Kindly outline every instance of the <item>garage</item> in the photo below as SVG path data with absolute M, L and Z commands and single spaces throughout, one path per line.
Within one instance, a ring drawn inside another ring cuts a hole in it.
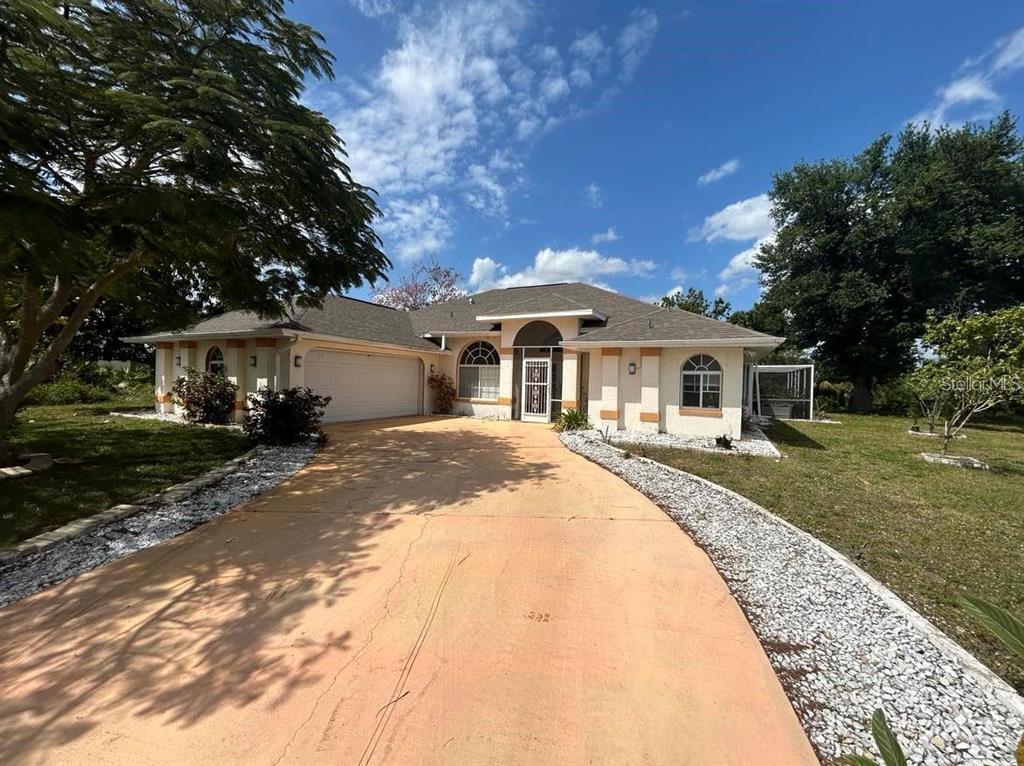
M 420 414 L 421 364 L 419 358 L 345 352 L 314 348 L 305 357 L 305 385 L 322 395 L 330 396 L 332 400 L 327 407 L 324 420 L 328 422 L 349 421 Z

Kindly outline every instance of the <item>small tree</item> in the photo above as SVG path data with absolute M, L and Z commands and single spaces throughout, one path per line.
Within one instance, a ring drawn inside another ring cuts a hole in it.
M 176 402 L 182 406 L 186 420 L 191 422 L 209 424 L 227 424 L 234 409 L 236 392 L 238 387 L 222 375 L 216 373 L 194 369 L 188 369 L 185 374 L 174 382 L 171 390 Z
M 943 367 L 933 362 L 927 362 L 907 376 L 907 382 L 916 399 L 922 416 L 927 424 L 929 433 L 935 433 L 936 426 L 946 410 L 949 397 L 949 390 L 942 385 L 944 374 Z
M 451 377 L 443 373 L 433 373 L 428 378 L 428 383 L 433 395 L 434 407 L 434 411 L 439 414 L 447 414 L 451 413 L 457 393 L 454 383 Z
M 373 297 L 374 303 L 405 311 L 412 311 L 434 304 L 456 299 L 466 295 L 466 291 L 458 286 L 461 276 L 454 268 L 441 266 L 432 258 L 428 263 L 416 268 L 395 285 L 376 292 Z

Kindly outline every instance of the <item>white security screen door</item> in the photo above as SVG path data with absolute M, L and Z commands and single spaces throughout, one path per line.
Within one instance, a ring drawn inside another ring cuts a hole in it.
M 551 399 L 550 384 L 550 359 L 523 359 L 522 421 L 548 422 L 550 418 L 550 403 Z

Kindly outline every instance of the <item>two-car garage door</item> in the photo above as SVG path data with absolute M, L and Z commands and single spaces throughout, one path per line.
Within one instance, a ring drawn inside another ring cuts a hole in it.
M 420 360 L 416 358 L 352 353 L 313 348 L 305 357 L 305 385 L 320 394 L 330 396 L 332 400 L 326 409 L 324 421 L 332 422 L 415 415 L 420 413 Z

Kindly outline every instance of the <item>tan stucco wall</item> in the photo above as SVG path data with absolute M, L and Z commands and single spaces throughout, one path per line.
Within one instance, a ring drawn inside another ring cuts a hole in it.
M 206 354 L 213 346 L 219 346 L 225 355 L 227 377 L 239 387 L 236 405 L 236 419 L 242 419 L 242 407 L 250 395 L 265 387 L 280 389 L 305 385 L 304 367 L 295 367 L 295 356 L 304 358 L 312 349 L 321 348 L 345 352 L 418 358 L 422 361 L 421 404 L 423 413 L 432 412 L 432 402 L 427 381 L 432 365 L 437 368 L 450 357 L 440 353 L 418 352 L 413 350 L 391 349 L 327 340 L 277 338 L 274 347 L 267 347 L 255 338 L 245 338 L 243 347 L 229 348 L 227 336 L 195 341 L 195 348 L 188 348 L 188 342 L 175 342 L 173 348 L 164 354 L 170 374 L 164 377 L 161 368 L 157 370 L 156 398 L 158 408 L 169 412 L 172 406 L 167 400 L 170 384 L 161 384 L 162 379 L 172 381 L 185 374 L 188 368 L 205 369 Z M 256 366 L 251 366 L 252 356 L 256 356 Z M 158 352 L 158 367 L 162 356 Z
M 660 357 L 643 357 L 639 348 L 621 348 L 617 356 L 604 354 L 601 349 L 592 349 L 590 355 L 590 396 L 588 415 L 592 423 L 600 428 L 658 431 L 688 436 L 711 437 L 725 434 L 737 440 L 741 437 L 743 354 L 742 348 L 709 347 L 661 348 Z M 693 354 L 708 354 L 716 358 L 722 366 L 722 416 L 696 416 L 680 414 L 680 373 L 683 362 Z M 641 421 L 641 412 L 648 411 L 649 402 L 641 406 L 644 362 L 658 365 L 658 423 Z M 632 376 L 628 372 L 629 362 L 636 363 L 636 373 Z M 601 416 L 617 412 L 617 420 Z
M 453 409 L 454 414 L 502 419 L 511 419 L 511 405 L 502 402 L 510 397 L 506 394 L 506 388 L 511 391 L 511 377 L 506 381 L 505 354 L 502 354 L 501 339 L 498 335 L 481 335 L 468 337 L 447 337 L 446 342 L 452 354 L 440 358 L 439 370 L 452 378 L 458 392 L 459 378 L 458 362 L 464 348 L 470 344 L 479 341 L 484 341 L 491 344 L 498 351 L 502 369 L 498 399 L 493 400 L 471 399 L 457 399 Z M 511 362 L 511 353 L 507 354 L 509 365 Z

